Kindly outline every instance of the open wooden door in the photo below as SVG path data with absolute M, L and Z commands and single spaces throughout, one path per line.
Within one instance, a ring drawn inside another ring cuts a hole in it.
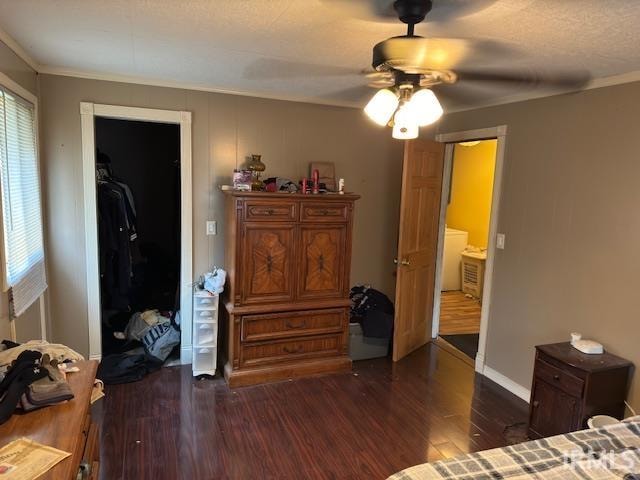
M 435 273 L 444 155 L 444 144 L 432 141 L 420 140 L 406 141 L 404 156 L 397 262 L 397 273 L 395 303 L 395 323 L 393 345 L 393 360 L 397 361 L 431 340 Z

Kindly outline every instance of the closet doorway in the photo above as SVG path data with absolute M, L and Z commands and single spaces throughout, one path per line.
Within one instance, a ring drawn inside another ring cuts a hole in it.
M 145 312 L 145 322 L 159 311 L 159 319 L 178 309 L 181 334 L 179 361 L 183 363 L 191 363 L 191 295 L 192 275 L 191 174 L 191 112 L 160 110 L 81 103 L 83 150 L 83 169 L 87 271 L 87 293 L 90 358 L 98 359 L 105 355 L 129 349 L 137 344 L 131 338 L 136 332 L 124 327 L 134 325 L 134 317 Z M 114 332 L 127 332 L 126 339 L 118 339 Z

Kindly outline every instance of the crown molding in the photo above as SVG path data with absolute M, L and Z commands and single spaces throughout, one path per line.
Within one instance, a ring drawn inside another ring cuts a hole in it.
M 8 46 L 11 50 L 37 73 L 97 80 L 172 88 L 261 98 L 349 108 L 360 108 L 364 106 L 358 102 L 328 100 L 304 95 L 273 94 L 269 92 L 257 90 L 228 89 L 186 82 L 170 81 L 154 78 L 103 73 L 83 70 L 68 69 L 39 64 L 5 31 L 0 27 L 0 40 Z M 640 69 L 622 74 L 594 79 L 588 86 L 581 90 L 569 90 L 550 92 L 525 93 L 508 96 L 473 105 L 450 109 L 446 113 L 454 113 L 543 98 L 640 81 Z
M 450 109 L 445 113 L 454 113 L 466 111 L 476 110 L 489 107 L 521 102 L 525 101 L 581 92 L 595 89 L 631 83 L 640 81 L 640 70 L 622 74 L 605 77 L 596 78 L 590 82 L 590 84 L 579 90 L 574 90 L 570 89 L 551 92 L 525 93 L 512 95 L 469 106 Z
M 363 106 L 356 102 L 340 101 L 334 101 L 302 95 L 296 95 L 276 94 L 264 91 L 254 90 L 228 89 L 185 82 L 169 81 L 152 78 L 133 76 L 114 74 L 107 74 L 89 71 L 68 69 L 46 66 L 40 66 L 39 73 L 61 76 L 95 80 L 126 83 L 189 90 L 226 94 L 276 100 L 288 101 L 349 108 L 360 108 Z
M 169 81 L 152 78 L 103 73 L 46 66 L 40 66 L 38 72 L 53 75 L 125 83 L 163 87 L 253 97 L 277 100 L 298 102 L 349 108 L 360 108 L 364 106 L 356 102 L 326 100 L 302 95 L 295 95 L 275 94 L 268 92 L 256 90 L 243 90 L 227 89 L 183 82 Z M 594 79 L 588 86 L 581 90 L 568 90 L 549 92 L 525 93 L 508 96 L 469 106 L 450 109 L 446 113 L 454 113 L 543 98 L 629 83 L 640 81 L 640 71 L 635 71 L 622 74 Z
M 0 40 L 10 49 L 21 59 L 31 67 L 35 72 L 39 72 L 41 67 L 8 33 L 1 28 L 0 29 Z
M 640 69 L 635 71 L 629 72 L 622 74 L 605 77 L 597 78 L 592 81 L 584 90 L 588 90 L 629 83 L 640 81 Z

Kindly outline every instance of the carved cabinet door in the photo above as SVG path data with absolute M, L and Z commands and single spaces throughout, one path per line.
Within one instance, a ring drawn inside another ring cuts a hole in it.
M 292 301 L 294 296 L 293 267 L 295 252 L 294 248 L 295 230 L 295 225 L 278 225 L 261 223 L 245 223 L 243 230 L 243 247 L 240 253 L 241 257 L 242 301 L 246 304 L 252 303 L 281 302 Z
M 340 297 L 344 296 L 345 267 L 347 268 L 345 255 L 346 249 L 346 225 L 338 226 L 301 226 L 300 235 L 300 259 L 297 299 L 308 299 Z

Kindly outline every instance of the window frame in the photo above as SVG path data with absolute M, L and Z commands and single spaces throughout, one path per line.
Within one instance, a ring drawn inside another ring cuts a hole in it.
M 0 71 L 0 86 L 33 105 L 34 109 L 34 137 L 38 180 L 40 196 L 40 210 L 43 245 L 45 276 L 47 276 L 47 255 L 45 242 L 44 229 L 45 218 L 44 215 L 44 197 L 42 188 L 41 165 L 41 157 L 39 135 L 39 105 L 37 96 L 27 90 L 5 74 Z M 11 288 L 8 284 L 7 279 L 4 255 L 5 249 L 4 229 L 0 227 L 0 257 L 3 259 L 0 262 L 0 269 L 2 290 L 5 294 Z M 0 209 L 3 208 L 2 201 L 2 197 L 0 194 Z M 0 216 L 0 222 L 3 221 L 1 214 Z M 39 297 L 42 299 L 44 293 Z

